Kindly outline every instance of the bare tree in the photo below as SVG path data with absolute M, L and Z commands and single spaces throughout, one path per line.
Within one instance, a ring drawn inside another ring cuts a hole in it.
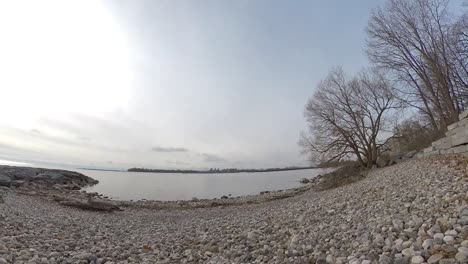
M 451 65 L 454 70 L 452 72 L 452 77 L 457 88 L 457 92 L 459 93 L 458 99 L 460 104 L 465 106 L 468 105 L 468 14 L 465 14 L 458 19 L 453 25 L 450 32 L 450 43 L 449 48 L 451 63 Z
M 392 88 L 386 79 L 380 74 L 375 71 L 363 72 L 351 80 L 347 79 L 341 67 L 332 70 L 324 80 L 320 82 L 315 93 L 309 100 L 305 109 L 305 115 L 309 128 L 308 133 L 302 133 L 299 144 L 303 147 L 304 152 L 310 155 L 311 160 L 321 162 L 331 162 L 354 156 L 362 166 L 369 168 L 375 164 L 380 154 L 383 143 L 382 132 L 391 130 L 390 122 L 392 109 L 396 107 Z
M 460 23 L 457 30 L 454 30 L 454 23 L 451 15 L 448 11 L 448 0 L 388 0 L 386 6 L 375 10 L 371 15 L 367 30 L 368 36 L 368 54 L 371 61 L 379 68 L 385 70 L 405 87 L 398 92 L 403 95 L 400 99 L 424 113 L 431 120 L 431 125 L 442 133 L 448 125 L 458 120 L 458 115 L 467 105 L 465 96 L 468 89 L 466 85 L 466 61 L 460 57 L 460 42 L 456 39 L 464 36 L 459 32 L 465 32 L 463 28 L 464 23 Z

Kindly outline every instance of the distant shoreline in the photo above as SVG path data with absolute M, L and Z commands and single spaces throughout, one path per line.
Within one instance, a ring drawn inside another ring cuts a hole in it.
M 131 172 L 140 172 L 161 173 L 171 173 L 194 174 L 211 174 L 234 173 L 241 173 L 246 172 L 250 173 L 265 172 L 289 171 L 297 170 L 316 169 L 317 167 L 310 166 L 306 167 L 296 167 L 278 168 L 256 169 L 221 169 L 199 170 L 175 170 L 157 169 L 135 168 L 131 168 L 126 171 Z
M 99 171 L 107 171 L 122 172 L 126 172 L 126 170 L 112 169 L 107 169 L 91 168 L 75 168 L 79 170 L 84 170 Z

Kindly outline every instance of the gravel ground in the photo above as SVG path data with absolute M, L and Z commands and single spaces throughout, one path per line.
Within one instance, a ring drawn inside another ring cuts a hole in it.
M 183 210 L 156 210 L 131 208 L 111 213 L 90 212 L 61 206 L 46 199 L 18 194 L 2 188 L 4 203 L 0 203 L 0 264 L 9 263 L 362 263 L 468 263 L 468 185 L 466 173 L 467 159 L 451 156 L 411 161 L 373 171 L 361 181 L 334 189 L 321 192 L 308 191 L 301 195 L 285 199 L 250 205 Z

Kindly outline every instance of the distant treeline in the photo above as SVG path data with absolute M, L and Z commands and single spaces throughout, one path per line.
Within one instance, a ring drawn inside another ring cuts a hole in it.
M 308 169 L 312 169 L 316 167 L 309 166 L 307 167 L 292 167 L 278 168 L 256 169 L 244 169 L 230 168 L 222 169 L 216 168 L 212 168 L 208 170 L 184 170 L 176 169 L 178 170 L 158 169 L 136 168 L 131 168 L 127 170 L 130 172 L 141 172 L 164 173 L 206 173 L 204 174 L 211 173 L 235 173 L 248 172 L 252 173 L 257 172 L 265 172 L 282 171 L 299 170 Z

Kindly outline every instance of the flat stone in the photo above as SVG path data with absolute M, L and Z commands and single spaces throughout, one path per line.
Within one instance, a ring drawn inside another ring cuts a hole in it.
M 420 256 L 413 256 L 411 259 L 411 263 L 414 264 L 420 264 L 424 262 L 424 258 Z
M 428 260 L 427 261 L 428 264 L 433 264 L 439 262 L 439 259 L 440 261 L 443 257 L 443 255 L 441 254 L 435 254 L 431 256 L 430 256 Z
M 394 264 L 409 264 L 410 262 L 410 258 L 408 257 L 395 257 Z
M 410 257 L 414 256 L 415 254 L 414 250 L 411 248 L 407 248 L 403 250 L 402 251 L 403 256 Z

